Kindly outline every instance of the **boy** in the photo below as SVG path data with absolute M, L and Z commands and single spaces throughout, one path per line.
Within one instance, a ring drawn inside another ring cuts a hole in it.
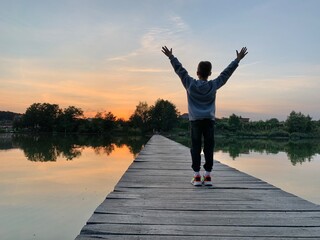
M 189 118 L 191 129 L 191 148 L 192 168 L 194 172 L 194 175 L 191 182 L 194 186 L 200 186 L 203 184 L 206 186 L 212 186 L 212 183 L 210 174 L 212 170 L 213 164 L 214 134 L 215 108 L 216 91 L 227 82 L 227 81 L 238 66 L 239 62 L 245 57 L 248 52 L 246 47 L 243 47 L 240 52 L 236 51 L 237 58 L 230 63 L 228 67 L 216 78 L 212 80 L 208 80 L 208 78 L 211 74 L 212 64 L 207 61 L 200 62 L 197 69 L 197 74 L 199 81 L 189 76 L 187 71 L 172 53 L 172 48 L 169 50 L 166 46 L 162 47 L 162 51 L 170 60 L 175 71 L 180 78 L 187 92 L 188 108 Z M 203 150 L 205 158 L 205 162 L 204 166 L 205 173 L 202 178 L 200 174 L 202 137 L 203 135 L 204 142 L 204 146 Z

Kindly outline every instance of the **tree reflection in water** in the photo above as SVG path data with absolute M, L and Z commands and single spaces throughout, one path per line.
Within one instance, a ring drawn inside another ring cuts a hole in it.
M 115 137 L 91 135 L 72 135 L 68 136 L 52 135 L 22 135 L 13 135 L 9 137 L 4 137 L 0 138 L 0 149 L 4 149 L 19 148 L 23 150 L 27 160 L 41 162 L 56 161 L 59 156 L 67 160 L 72 160 L 81 156 L 82 150 L 88 147 L 92 147 L 96 154 L 103 154 L 110 155 L 115 148 L 116 147 L 128 146 L 130 152 L 135 156 L 139 153 L 148 139 L 144 137 Z
M 236 139 L 220 138 L 216 140 L 215 151 L 227 152 L 234 160 L 242 154 L 248 154 L 251 152 L 257 152 L 269 154 L 277 154 L 280 152 L 285 152 L 293 165 L 300 164 L 307 161 L 311 161 L 315 155 L 320 153 L 320 141 L 312 139 L 313 140 L 299 140 L 293 141 L 281 140 L 255 139 Z
M 116 137 L 92 135 L 76 135 L 64 136 L 58 135 L 54 136 L 42 135 L 0 135 L 0 150 L 4 150 L 14 148 L 21 148 L 29 161 L 56 161 L 59 156 L 67 160 L 71 160 L 80 157 L 84 148 L 88 147 L 92 147 L 96 154 L 103 154 L 110 155 L 116 147 L 121 147 L 125 145 L 129 148 L 129 150 L 135 157 L 141 150 L 149 138 L 140 136 L 124 137 Z M 292 163 L 294 165 L 308 161 L 311 161 L 316 154 L 320 154 L 320 140 L 311 139 L 311 140 L 288 141 L 284 140 L 252 139 L 220 138 L 216 138 L 215 151 L 220 151 L 228 153 L 234 160 L 242 154 L 250 154 L 250 152 L 257 152 L 269 154 L 277 154 L 280 152 L 285 152 Z

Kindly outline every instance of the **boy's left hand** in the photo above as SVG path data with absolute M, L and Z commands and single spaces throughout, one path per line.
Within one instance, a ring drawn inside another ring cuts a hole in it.
M 173 55 L 172 52 L 172 48 L 169 50 L 165 45 L 163 48 L 162 46 L 162 51 L 167 57 L 171 57 Z

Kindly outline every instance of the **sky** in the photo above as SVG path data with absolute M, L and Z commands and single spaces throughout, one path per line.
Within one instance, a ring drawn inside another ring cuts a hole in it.
M 158 99 L 165 99 L 175 104 L 180 113 L 187 112 L 186 92 L 177 76 L 174 72 L 167 57 L 161 51 L 161 47 L 165 45 L 173 49 L 173 53 L 188 71 L 190 75 L 196 78 L 197 64 L 203 60 L 212 61 L 212 78 L 216 77 L 236 56 L 236 51 L 246 46 L 249 52 L 225 86 L 218 90 L 216 101 L 216 117 L 227 117 L 234 113 L 252 120 L 266 120 L 274 117 L 284 121 L 292 110 L 311 116 L 315 120 L 320 119 L 319 103 L 320 99 L 320 16 L 318 12 L 320 8 L 320 1 L 314 0 L 219 0 L 115 0 L 30 0 L 26 1 L 10 0 L 0 0 L 0 110 L 23 113 L 33 102 L 57 104 L 62 108 L 73 106 L 81 108 L 87 117 L 94 116 L 96 112 L 111 112 L 119 118 L 128 119 L 139 102 L 147 102 L 150 107 Z

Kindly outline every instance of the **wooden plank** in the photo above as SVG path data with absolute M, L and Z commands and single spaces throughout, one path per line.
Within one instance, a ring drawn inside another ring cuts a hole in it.
M 294 204 L 288 206 L 284 204 L 274 205 L 254 204 L 231 204 L 229 203 L 213 205 L 206 206 L 191 204 L 187 204 L 183 203 L 177 204 L 168 205 L 164 204 L 162 205 L 148 206 L 132 206 L 117 204 L 111 205 L 100 205 L 95 211 L 95 213 L 106 213 L 113 214 L 111 213 L 124 214 L 128 214 L 142 211 L 146 210 L 163 211 L 173 211 L 198 212 L 202 214 L 204 218 L 206 214 L 213 214 L 218 211 L 223 211 L 227 212 L 231 211 L 252 212 L 308 212 L 313 211 L 320 212 L 311 208 L 303 206 L 304 205 Z
M 153 236 L 147 235 L 116 235 L 112 234 L 104 235 L 99 235 L 101 234 L 95 235 L 93 234 L 89 236 L 87 235 L 80 235 L 75 239 L 78 240 L 97 240 L 101 239 L 122 240 L 151 240 L 149 239 L 156 240 L 169 240 L 167 239 L 174 240 L 208 240 L 208 236 L 197 236 L 196 238 L 193 236 L 179 236 L 167 235 L 163 236 L 159 235 L 151 235 Z M 265 240 L 270 240 L 270 237 L 243 237 L 237 236 L 236 238 L 232 236 L 231 237 L 227 236 L 210 236 L 210 240 L 222 240 L 220 239 L 227 240 L 250 240 L 254 239 Z M 315 237 L 300 237 L 296 238 L 295 236 L 294 240 L 319 240 L 319 238 Z M 290 237 L 281 237 L 273 236 L 272 239 L 279 240 L 291 240 L 294 238 Z
M 164 236 L 168 235 L 181 236 L 205 236 L 209 237 L 213 236 L 246 237 L 268 237 L 273 238 L 274 236 L 283 237 L 303 237 L 307 236 L 312 237 L 320 237 L 320 227 L 284 227 L 266 226 L 268 227 L 250 226 L 210 226 L 176 225 L 162 225 L 126 224 L 90 224 L 83 227 L 81 233 L 85 235 L 96 234 L 104 235 L 113 234 L 139 235 L 149 235 L 151 239 L 153 235 L 160 235 Z
M 313 204 L 307 204 L 304 200 L 297 198 L 276 198 L 278 199 L 270 198 L 266 198 L 267 202 L 257 198 L 238 198 L 231 201 L 226 201 L 226 199 L 215 199 L 215 201 L 207 201 L 202 205 L 198 204 L 201 199 L 188 198 L 184 199 L 168 198 L 154 198 L 126 199 L 122 199 L 108 198 L 99 206 L 110 206 L 117 205 L 121 206 L 124 205 L 132 207 L 137 207 L 141 206 L 150 208 L 155 207 L 167 207 L 174 208 L 174 205 L 183 205 L 181 206 L 177 206 L 177 209 L 189 209 L 198 208 L 202 209 L 205 208 L 206 210 L 215 209 L 216 206 L 229 205 L 247 205 L 258 206 L 263 205 L 265 209 L 269 206 L 275 209 L 275 204 L 278 209 L 280 205 L 284 205 L 283 209 L 289 209 L 288 204 L 291 208 L 296 207 L 296 209 L 302 207 L 306 210 L 310 209 L 311 210 L 320 211 L 320 209 L 315 207 Z M 196 207 L 191 205 L 196 205 Z M 290 202 L 290 204 L 287 203 Z
M 212 187 L 194 187 L 189 183 L 192 172 L 190 168 L 191 162 L 189 149 L 173 141 L 155 134 L 140 153 L 116 186 L 114 191 L 108 195 L 104 202 L 99 205 L 76 239 L 81 240 L 106 239 L 208 239 L 320 239 L 320 206 L 309 202 L 284 191 L 261 180 L 215 161 Z
M 225 201 L 233 201 L 250 200 L 255 199 L 259 201 L 268 201 L 275 198 L 280 200 L 283 199 L 290 202 L 293 199 L 298 199 L 293 195 L 288 193 L 284 194 L 279 194 L 280 190 L 278 189 L 270 191 L 265 191 L 261 189 L 256 190 L 248 189 L 215 189 L 215 195 L 205 189 L 200 188 L 189 191 L 191 189 L 157 189 L 157 191 L 153 191 L 153 189 L 146 189 L 125 189 L 122 191 L 117 190 L 109 194 L 107 198 L 126 199 L 130 198 L 131 199 L 160 199 L 167 200 L 174 199 L 178 201 L 190 199 L 190 194 L 193 194 L 192 199 L 196 201 L 203 201 L 204 197 L 208 201 L 224 200 Z M 301 201 L 305 201 L 305 200 L 298 198 Z M 309 204 L 309 202 L 306 203 Z
M 95 214 L 88 220 L 88 224 L 114 223 L 127 224 L 163 224 L 174 225 L 178 223 L 180 225 L 192 225 L 196 226 L 200 225 L 207 226 L 230 226 L 234 225 L 243 226 L 280 226 L 287 227 L 291 226 L 302 227 L 320 227 L 319 212 L 307 212 L 303 214 L 299 212 L 230 212 L 220 211 L 213 214 L 200 215 L 196 215 L 192 212 L 174 211 L 162 211 L 158 212 L 152 211 L 142 211 L 135 214 Z

